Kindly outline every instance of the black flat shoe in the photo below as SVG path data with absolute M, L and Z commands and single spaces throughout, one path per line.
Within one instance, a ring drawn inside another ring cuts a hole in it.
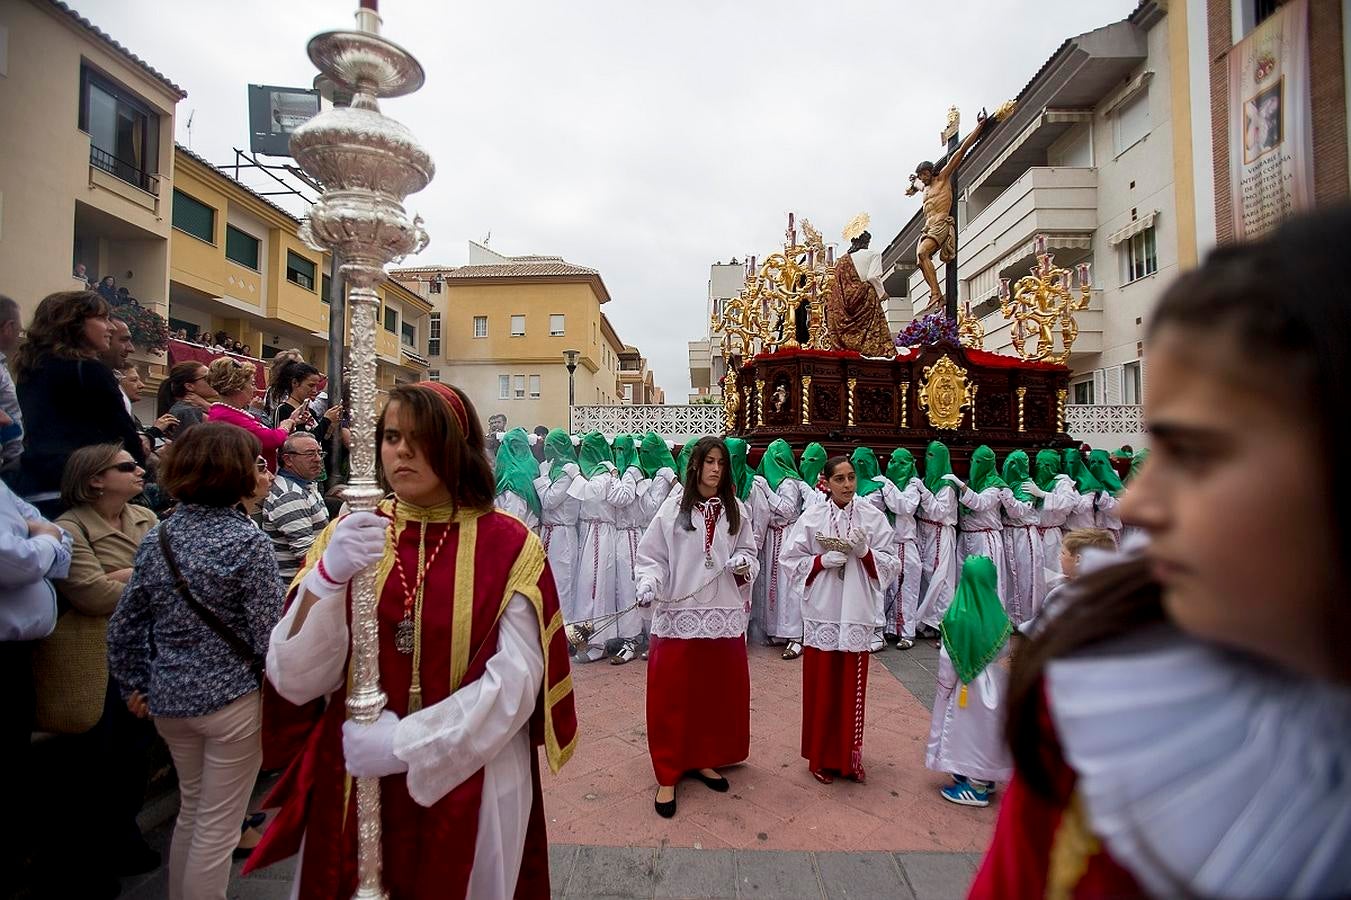
M 677 806 L 676 800 L 674 799 L 664 802 L 654 800 L 654 807 L 657 813 L 662 817 L 668 819 L 673 818 L 676 812 Z
M 715 792 L 724 793 L 728 791 L 730 787 L 729 782 L 723 777 L 711 778 L 696 770 L 690 773 L 692 777 L 700 781 L 706 786 Z

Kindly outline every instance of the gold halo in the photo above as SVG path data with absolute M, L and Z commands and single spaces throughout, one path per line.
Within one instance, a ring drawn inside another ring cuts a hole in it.
M 868 227 L 870 223 L 870 216 L 865 212 L 857 215 L 846 225 L 843 231 L 843 237 L 847 240 L 852 241 L 861 235 Z

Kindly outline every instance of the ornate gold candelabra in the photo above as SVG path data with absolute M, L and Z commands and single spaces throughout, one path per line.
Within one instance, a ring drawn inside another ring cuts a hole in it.
M 429 239 L 417 216 L 410 220 L 402 204 L 405 197 L 424 188 L 435 174 L 432 160 L 406 127 L 379 112 L 378 98 L 406 95 L 422 87 L 424 75 L 420 64 L 403 48 L 379 36 L 380 20 L 371 1 L 356 13 L 356 30 L 325 32 L 310 40 L 307 54 L 322 73 L 354 94 L 350 107 L 327 109 L 294 131 L 290 151 L 301 167 L 325 187 L 300 235 L 312 246 L 338 254 L 348 287 L 352 430 L 351 479 L 344 497 L 352 510 L 374 511 L 383 494 L 375 479 L 376 368 L 375 337 L 378 298 L 375 286 L 385 279 L 384 265 L 424 249 Z M 374 568 L 360 572 L 352 582 L 351 688 L 346 701 L 351 719 L 364 725 L 376 722 L 387 700 L 380 685 Z M 356 779 L 358 874 L 357 898 L 382 898 L 380 783 L 378 778 Z
M 1088 262 L 1081 262 L 1077 268 L 1079 285 L 1077 298 L 1071 291 L 1071 271 L 1054 265 L 1054 255 L 1047 250 L 1046 236 L 1038 235 L 1034 243 L 1038 264 L 1010 288 L 1010 279 L 1000 279 L 999 295 L 1000 309 L 1005 318 L 1013 321 L 1011 338 L 1016 352 L 1024 361 L 1041 361 L 1064 365 L 1068 359 L 1078 334 L 1078 326 L 1073 313 L 1087 308 L 1091 299 L 1092 287 Z M 1035 335 L 1037 342 L 1035 350 L 1028 350 L 1027 339 Z M 1057 325 L 1060 333 L 1060 350 L 1055 349 L 1055 332 Z
M 979 350 L 983 350 L 983 344 L 986 333 L 980 319 L 972 314 L 970 303 L 967 302 L 963 310 L 958 313 L 958 337 L 962 346 Z

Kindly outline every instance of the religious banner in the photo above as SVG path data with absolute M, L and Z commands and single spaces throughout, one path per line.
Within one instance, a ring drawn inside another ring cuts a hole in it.
M 1235 240 L 1253 239 L 1267 232 L 1292 215 L 1313 206 L 1312 141 L 1307 0 L 1292 0 L 1283 4 L 1230 51 L 1229 59 L 1229 133 L 1231 189 Z

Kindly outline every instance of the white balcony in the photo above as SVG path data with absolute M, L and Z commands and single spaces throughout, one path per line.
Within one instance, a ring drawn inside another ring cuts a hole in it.
M 1034 167 L 1028 169 L 964 226 L 959 237 L 960 278 L 980 281 L 979 275 L 994 267 L 1006 269 L 1031 256 L 1031 242 L 1037 234 L 1046 234 L 1051 249 L 1090 249 L 1092 235 L 1098 226 L 1097 193 L 1097 170 L 1093 168 L 1058 167 Z M 984 299 L 985 291 L 973 289 L 972 300 Z

